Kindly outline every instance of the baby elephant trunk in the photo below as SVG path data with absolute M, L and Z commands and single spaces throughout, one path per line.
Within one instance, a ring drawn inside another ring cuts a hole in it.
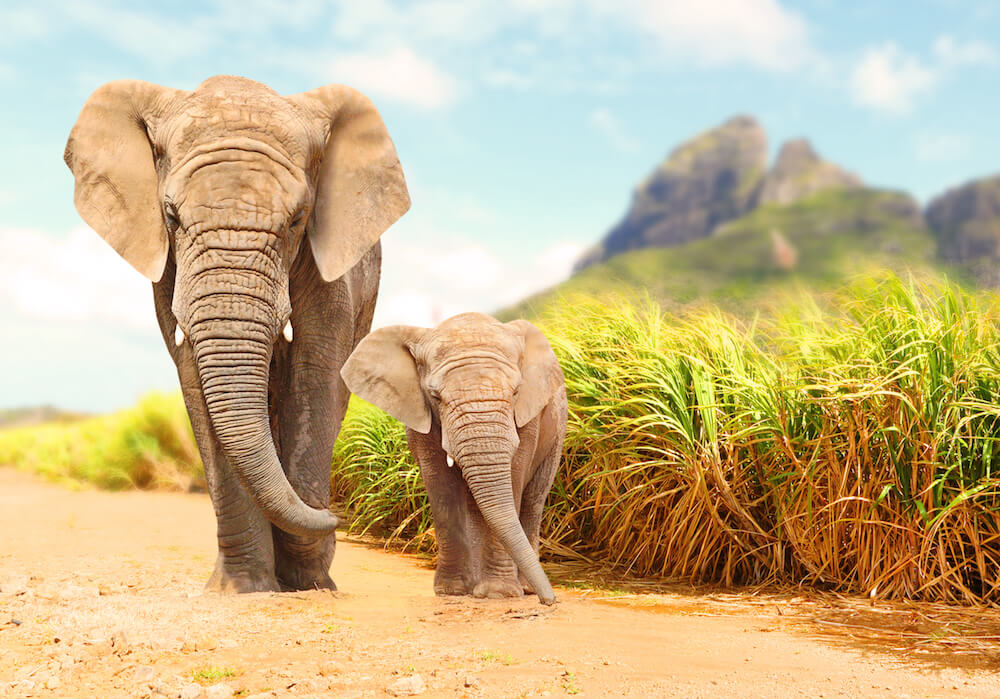
M 480 436 L 469 440 L 462 440 L 458 442 L 456 451 L 464 477 L 472 495 L 488 526 L 510 555 L 517 567 L 534 589 L 543 605 L 552 605 L 556 600 L 553 589 L 521 525 L 514 500 L 512 487 L 510 449 L 496 447 L 497 441 L 484 439 Z M 483 442 L 492 442 L 492 446 Z

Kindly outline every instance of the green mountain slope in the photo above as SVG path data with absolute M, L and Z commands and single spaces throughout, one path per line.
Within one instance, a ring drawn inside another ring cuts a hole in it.
M 750 312 L 777 295 L 803 286 L 816 292 L 834 288 L 861 274 L 883 269 L 895 272 L 944 273 L 966 284 L 969 278 L 960 267 L 942 262 L 935 257 L 935 240 L 924 224 L 917 204 L 905 193 L 867 188 L 848 190 L 826 190 L 788 205 L 768 204 L 717 228 L 711 236 L 674 247 L 643 249 L 625 253 L 582 270 L 567 281 L 498 313 L 501 318 L 537 316 L 555 297 L 579 293 L 599 297 L 612 293 L 626 296 L 648 294 L 669 309 L 699 301 L 710 301 L 736 313 Z

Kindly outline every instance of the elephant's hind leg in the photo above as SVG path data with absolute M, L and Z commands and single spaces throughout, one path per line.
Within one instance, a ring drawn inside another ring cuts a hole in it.
M 311 507 L 324 509 L 330 507 L 332 451 L 345 414 L 350 395 L 338 372 L 353 350 L 359 334 L 363 337 L 370 327 L 378 283 L 379 250 L 375 247 L 344 277 L 328 283 L 322 281 L 307 245 L 303 245 L 305 254 L 300 254 L 290 274 L 291 316 L 294 338 L 290 344 L 279 339 L 271 369 L 272 414 L 276 421 L 276 434 L 282 465 L 293 490 Z M 274 527 L 273 534 L 278 582 L 286 589 L 337 589 L 329 572 L 334 557 L 336 542 L 335 533 L 318 536 L 293 535 Z

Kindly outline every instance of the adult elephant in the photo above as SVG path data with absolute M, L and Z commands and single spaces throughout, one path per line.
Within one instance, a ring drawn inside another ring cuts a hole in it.
M 237 77 L 217 76 L 188 92 L 139 81 L 117 81 L 102 86 L 90 96 L 69 136 L 64 158 L 75 176 L 75 204 L 81 216 L 131 265 L 152 281 L 157 320 L 175 364 L 205 470 L 218 525 L 218 558 L 208 588 L 235 592 L 336 587 L 328 573 L 334 555 L 336 519 L 328 509 L 331 454 L 350 397 L 338 371 L 370 326 L 378 288 L 381 258 L 379 236 L 409 208 L 409 196 L 394 147 L 379 114 L 367 98 L 346 86 L 330 85 L 292 96 L 281 96 L 263 84 Z

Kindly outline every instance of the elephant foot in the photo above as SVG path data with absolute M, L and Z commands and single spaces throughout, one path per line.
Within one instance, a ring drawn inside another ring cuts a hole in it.
M 287 569 L 279 573 L 277 577 L 282 591 L 297 591 L 322 589 L 336 591 L 337 587 L 328 572 L 317 570 L 310 571 L 307 567 L 296 569 Z
M 272 573 L 261 571 L 248 571 L 244 570 L 234 571 L 227 570 L 223 562 L 219 560 L 205 587 L 206 591 L 224 593 L 278 592 L 280 588 L 275 577 Z
M 437 596 L 459 596 L 469 594 L 469 586 L 463 578 L 459 577 L 440 577 L 436 576 L 434 583 L 434 591 Z
M 275 529 L 275 567 L 277 579 L 283 591 L 311 590 L 315 589 L 338 590 L 329 573 L 334 556 L 336 541 L 333 534 L 318 539 L 306 536 L 295 536 Z
M 473 591 L 473 595 L 478 598 L 504 598 L 519 597 L 523 596 L 523 589 L 520 583 L 516 579 L 500 578 L 486 578 L 477 584 Z

